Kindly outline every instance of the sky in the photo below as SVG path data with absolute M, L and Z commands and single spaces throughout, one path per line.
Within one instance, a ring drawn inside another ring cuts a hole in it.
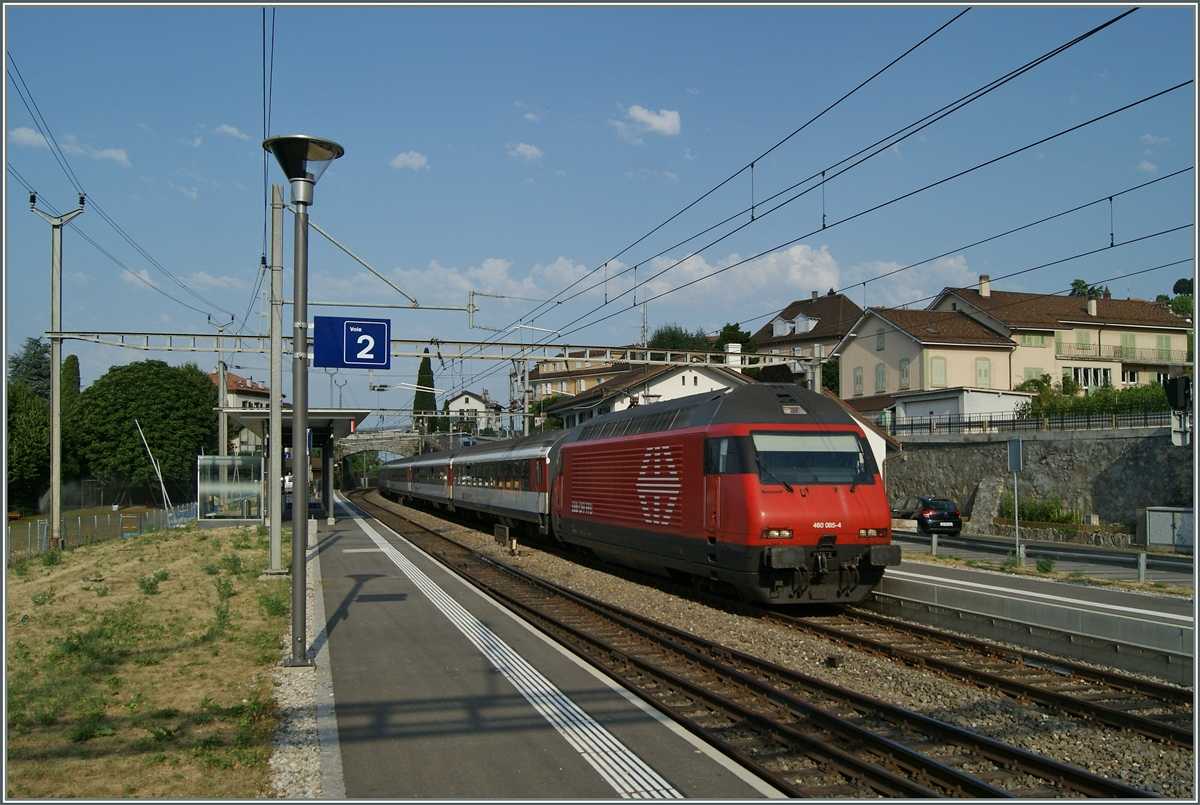
M 1133 8 L 1118 6 L 966 6 L 548 7 L 90 6 L 5 5 L 5 355 L 50 329 L 50 225 L 29 210 L 29 189 L 51 215 L 75 209 L 80 189 L 88 195 L 84 212 L 64 228 L 63 331 L 210 334 L 232 318 L 228 332 L 266 333 L 260 259 L 267 250 L 268 185 L 287 182 L 261 144 L 266 135 L 303 134 L 333 140 L 346 149 L 316 185 L 310 219 L 423 306 L 464 308 L 477 292 L 473 330 L 462 310 L 420 310 L 315 231 L 310 235 L 308 315 L 390 318 L 395 339 L 621 346 L 640 340 L 644 303 L 650 330 L 669 324 L 715 332 L 729 322 L 753 333 L 790 302 L 834 289 L 860 305 L 925 307 L 942 288 L 972 286 L 987 273 L 995 290 L 1064 294 L 1076 278 L 1108 286 L 1115 297 L 1152 299 L 1195 270 L 1196 10 L 1190 5 L 1143 7 L 1068 48 L 1053 52 Z M 384 409 L 411 406 L 411 390 L 369 391 L 366 370 L 310 371 L 310 404 Z M 215 353 L 145 352 L 67 340 L 62 353 L 79 355 L 84 387 L 114 366 L 151 358 L 215 369 Z M 435 361 L 435 386 L 507 398 L 509 363 Z M 230 371 L 264 381 L 270 376 L 266 355 L 227 355 Z M 418 361 L 396 359 L 374 384 L 415 383 Z M 293 215 L 285 213 L 284 288 L 291 298 Z M 400 309 L 315 306 L 314 301 L 395 303 Z M 983 95 L 979 92 L 1037 60 L 1043 60 Z

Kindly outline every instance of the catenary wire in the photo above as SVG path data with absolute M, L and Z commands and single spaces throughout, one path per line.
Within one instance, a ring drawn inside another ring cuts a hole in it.
M 686 259 L 698 254 L 819 187 L 823 189 L 828 180 L 841 175 L 889 149 L 933 124 L 958 111 L 1069 48 L 1094 35 L 1133 12 L 1129 11 L 1085 33 L 963 96 L 918 120 L 882 138 L 818 172 L 764 199 L 762 203 L 770 202 L 820 177 L 822 182 L 812 186 L 736 227 L 720 238 L 709 242 Z M 752 211 L 747 206 L 719 222 L 636 263 L 641 265 L 664 255 Z M 597 283 L 563 300 L 569 301 L 598 287 Z M 615 273 L 614 278 L 622 276 L 631 270 L 627 268 Z M 668 271 L 686 261 L 679 261 L 664 270 Z M 823 214 L 822 229 L 826 228 Z M 661 273 L 653 276 L 651 280 L 660 277 Z M 845 164 L 856 159 L 852 165 Z
M 822 228 L 827 229 L 849 222 L 986 167 L 1090 125 L 1190 85 L 1194 82 L 1190 79 L 1165 90 L 1155 93 L 1083 122 L 958 172 L 845 217 Z M 757 259 L 757 255 L 737 262 L 649 298 L 644 298 L 643 302 L 653 301 Z M 561 327 L 564 336 L 607 320 L 624 312 L 624 308 L 573 330 L 565 330 L 605 306 L 599 305 Z M 823 229 L 816 229 L 768 249 L 768 253 L 783 249 L 818 233 Z M 643 280 L 638 285 L 645 285 L 695 256 L 689 255 Z M 620 293 L 608 304 L 633 292 L 638 286 Z
M 68 160 L 59 147 L 27 86 L 11 53 L 6 51 L 11 69 L 10 78 L 44 140 L 75 190 L 81 195 L 87 195 L 71 167 Z M 149 262 L 182 289 L 190 294 L 202 303 L 233 317 L 233 313 L 221 307 L 192 289 L 176 277 L 156 260 L 129 236 L 107 213 L 94 197 L 88 196 L 90 207 L 132 247 Z M 76 230 L 82 232 L 74 221 L 70 223 Z M 185 304 L 189 309 L 197 309 Z M 17 78 L 12 77 L 15 72 Z M 87 240 L 94 245 L 94 241 Z

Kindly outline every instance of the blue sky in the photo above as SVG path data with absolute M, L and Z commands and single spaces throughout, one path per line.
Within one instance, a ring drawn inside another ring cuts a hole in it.
M 639 339 L 640 304 L 647 298 L 650 328 L 669 323 L 714 331 L 731 321 L 753 332 L 790 301 L 836 288 L 861 305 L 922 307 L 941 287 L 970 285 L 987 272 L 995 289 L 1051 293 L 1183 260 L 1172 267 L 1107 282 L 1115 297 L 1153 298 L 1193 271 L 1195 248 L 1195 85 L 1187 86 L 869 213 L 872 208 L 1195 78 L 1196 21 L 1193 7 L 1145 7 L 839 176 L 846 158 L 1123 13 L 1128 7 L 982 7 L 971 10 L 784 143 L 775 145 L 956 16 L 964 7 L 544 8 L 279 7 L 275 12 L 269 133 L 265 131 L 262 7 L 6 7 L 5 354 L 49 328 L 49 225 L 29 211 L 26 184 L 38 190 L 41 209 L 73 210 L 77 192 L 41 136 L 24 100 L 34 102 L 90 203 L 64 236 L 64 330 L 211 333 L 205 313 L 259 333 L 259 262 L 265 247 L 265 183 L 285 183 L 277 164 L 264 162 L 263 134 L 302 133 L 336 140 L 347 150 L 317 185 L 310 218 L 425 306 L 466 306 L 468 291 L 505 296 L 477 298 L 476 324 L 503 329 L 517 323 L 564 333 L 557 343 L 621 346 Z M 310 300 L 408 303 L 315 232 L 310 249 Z M 310 307 L 310 315 L 387 316 L 397 337 L 473 341 L 495 337 L 457 312 Z M 63 354 L 79 354 L 85 386 L 113 365 L 154 357 L 213 368 L 213 354 L 146 353 L 67 342 Z M 440 366 L 437 387 L 507 394 L 507 365 Z M 405 407 L 411 393 L 368 391 L 365 371 L 343 371 L 345 405 Z M 979 246 L 969 244 L 1103 198 L 1099 204 Z M 265 355 L 226 359 L 257 380 L 269 377 Z M 383 383 L 414 382 L 416 361 L 395 361 Z M 285 215 L 285 294 L 291 297 L 291 214 Z M 329 379 L 315 369 L 310 400 L 327 404 Z M 1102 252 L 1003 280 L 1003 276 L 1098 249 Z M 529 342 L 545 335 L 526 327 L 504 338 Z M 96 207 L 116 222 L 153 263 L 105 222 Z M 720 184 L 720 188 L 654 233 L 648 233 Z M 938 259 L 876 281 L 881 274 L 945 254 Z

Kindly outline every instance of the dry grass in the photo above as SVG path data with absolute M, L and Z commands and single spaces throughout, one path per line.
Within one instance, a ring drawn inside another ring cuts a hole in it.
M 7 797 L 12 798 L 247 798 L 266 794 L 272 738 L 277 722 L 270 667 L 280 659 L 290 611 L 289 583 L 286 579 L 256 580 L 268 563 L 267 540 L 261 533 L 241 528 L 198 530 L 191 528 L 156 532 L 125 540 L 94 544 L 18 563 L 7 569 Z

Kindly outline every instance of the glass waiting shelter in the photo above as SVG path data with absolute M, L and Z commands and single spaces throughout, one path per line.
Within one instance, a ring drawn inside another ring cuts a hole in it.
M 263 513 L 262 496 L 263 460 L 261 456 L 199 456 L 197 460 L 198 512 L 197 517 L 200 525 L 217 524 L 224 526 L 238 524 L 252 524 L 261 522 Z

